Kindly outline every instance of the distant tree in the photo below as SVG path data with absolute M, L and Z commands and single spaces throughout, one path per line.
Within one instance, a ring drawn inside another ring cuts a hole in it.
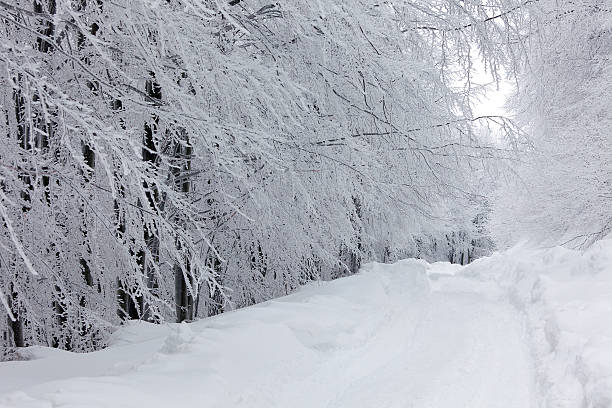
M 573 247 L 588 245 L 612 232 L 612 119 L 609 114 L 612 98 L 608 90 L 612 82 L 612 7 L 605 2 L 593 0 L 578 2 L 539 1 L 531 7 L 529 15 L 534 28 L 530 41 L 537 42 L 537 46 L 531 47 L 519 82 L 520 88 L 514 98 L 514 107 L 518 118 L 532 136 L 532 145 L 521 158 L 521 165 L 514 166 L 515 176 L 502 188 L 495 212 L 496 234 L 502 242 L 511 243 L 521 238 L 533 239 L 544 244 L 566 244 Z

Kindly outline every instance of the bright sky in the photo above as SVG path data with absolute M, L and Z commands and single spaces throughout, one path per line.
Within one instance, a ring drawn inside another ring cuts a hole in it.
M 485 116 L 509 116 L 509 112 L 505 107 L 506 101 L 510 97 L 514 87 L 513 83 L 508 80 L 503 80 L 498 84 L 496 84 L 490 73 L 485 70 L 484 64 L 477 59 L 473 64 L 471 79 L 473 85 L 483 87 L 478 98 L 472 101 L 473 105 L 473 113 L 474 117 Z M 500 127 L 489 121 L 481 121 L 474 124 L 486 138 L 493 142 L 503 143 L 504 138 L 504 134 L 498 131 Z M 500 77 L 504 78 L 503 72 Z
M 485 92 L 474 105 L 474 116 L 495 115 L 507 115 L 508 111 L 504 107 L 507 99 L 510 95 L 512 91 L 512 84 L 506 80 L 497 85 L 493 82 L 488 85 Z
M 484 92 L 477 102 L 474 103 L 474 116 L 493 115 L 506 115 L 507 111 L 504 107 L 505 102 L 512 92 L 513 86 L 510 81 L 504 80 L 498 84 L 495 83 L 491 75 L 485 71 L 484 65 L 479 61 L 475 61 L 472 76 L 473 83 L 480 85 L 486 85 Z

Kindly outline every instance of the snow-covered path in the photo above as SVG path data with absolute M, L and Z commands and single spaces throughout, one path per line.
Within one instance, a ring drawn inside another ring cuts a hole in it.
M 502 292 L 493 285 L 450 276 L 437 276 L 433 282 L 432 293 L 404 292 L 413 282 L 391 286 L 389 297 L 396 302 L 386 310 L 385 320 L 376 332 L 358 347 L 347 350 L 337 350 L 305 380 L 284 389 L 278 406 L 321 407 L 343 407 L 478 408 L 528 408 L 535 405 L 533 398 L 533 372 L 523 320 L 514 308 L 503 300 Z M 296 401 L 300 389 L 310 391 Z M 396 275 L 395 280 L 403 279 Z
M 400 318 L 379 337 L 374 339 L 363 351 L 363 356 L 356 354 L 345 371 L 348 381 L 335 397 L 328 403 L 322 400 L 319 406 L 344 407 L 480 408 L 526 408 L 531 406 L 531 394 L 532 374 L 521 323 L 514 310 L 506 305 L 485 300 L 476 295 L 462 294 L 436 293 L 426 302 L 416 322 Z
M 371 265 L 360 275 L 306 288 L 296 294 L 247 309 L 191 324 L 156 326 L 141 324 L 120 331 L 112 348 L 82 356 L 42 349 L 32 351 L 43 358 L 31 361 L 0 364 L 0 407 L 157 407 L 190 406 L 223 408 L 322 407 L 333 408 L 386 407 L 419 408 L 535 408 L 533 388 L 534 378 L 523 320 L 496 285 L 442 274 L 448 266 L 430 266 L 418 261 L 404 261 L 394 265 Z

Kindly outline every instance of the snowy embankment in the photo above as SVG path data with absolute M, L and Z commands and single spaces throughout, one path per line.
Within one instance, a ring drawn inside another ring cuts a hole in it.
M 0 407 L 168 407 L 179 406 L 267 408 L 278 407 L 379 408 L 383 407 L 448 408 L 610 407 L 612 366 L 612 242 L 602 243 L 584 254 L 561 249 L 534 251 L 519 248 L 478 261 L 466 267 L 406 259 L 393 265 L 370 264 L 358 275 L 326 283 L 311 284 L 295 294 L 266 303 L 189 324 L 150 325 L 145 323 L 133 324 L 116 332 L 110 348 L 94 353 L 78 355 L 45 348 L 31 348 L 25 351 L 33 357 L 30 361 L 0 363 Z
M 446 264 L 429 265 L 424 262 L 411 260 L 391 265 L 370 264 L 358 275 L 331 282 L 310 285 L 293 295 L 252 307 L 190 324 L 172 324 L 161 326 L 136 324 L 118 331 L 111 347 L 96 353 L 78 355 L 47 349 L 31 349 L 34 361 L 0 363 L 0 407 L 172 407 L 176 406 L 268 408 L 273 407 L 414 407 L 525 408 L 530 406 L 532 373 L 521 317 L 492 284 L 452 277 L 453 268 Z
M 612 240 L 608 239 L 597 243 L 585 252 L 575 251 L 558 247 L 545 250 L 532 250 L 522 247 L 479 260 L 468 266 L 462 271 L 462 275 L 482 279 L 494 279 L 506 288 L 512 303 L 526 314 L 536 368 L 537 387 L 544 407 L 567 408 L 573 407 L 604 408 L 612 407 Z

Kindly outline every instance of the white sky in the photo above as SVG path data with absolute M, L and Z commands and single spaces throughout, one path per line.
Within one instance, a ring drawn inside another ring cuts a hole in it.
M 472 73 L 472 83 L 480 85 L 486 85 L 483 93 L 477 102 L 474 102 L 474 116 L 493 115 L 507 115 L 508 113 L 504 106 L 507 99 L 510 95 L 513 89 L 513 85 L 510 81 L 504 80 L 498 84 L 496 84 L 490 74 L 486 72 L 483 64 L 479 61 L 475 61 Z
M 497 86 L 494 82 L 487 86 L 485 93 L 480 97 L 478 101 L 474 103 L 474 116 L 493 115 L 507 115 L 508 113 L 504 106 L 507 99 L 511 94 L 513 87 L 511 83 L 507 81 L 503 81 Z

